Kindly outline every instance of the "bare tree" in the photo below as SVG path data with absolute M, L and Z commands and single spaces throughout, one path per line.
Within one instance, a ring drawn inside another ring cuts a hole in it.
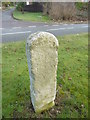
M 47 3 L 44 3 L 43 6 L 43 12 L 44 14 L 48 14 L 51 18 L 56 20 L 60 19 L 64 20 L 69 19 L 73 19 L 75 17 L 76 13 L 75 3 L 71 2 L 51 2 Z

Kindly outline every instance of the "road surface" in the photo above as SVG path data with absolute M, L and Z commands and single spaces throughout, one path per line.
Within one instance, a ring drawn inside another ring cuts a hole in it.
M 75 34 L 84 33 L 88 32 L 88 24 L 68 24 L 52 23 L 32 22 L 27 22 L 13 19 L 12 14 L 12 13 L 14 9 L 10 9 L 12 10 L 4 11 L 2 13 L 2 28 L 1 26 L 0 31 L 2 31 L 2 42 L 16 41 L 25 40 L 26 40 L 28 36 L 32 33 L 39 31 L 44 31 L 52 33 L 56 36 L 60 36 L 70 34 Z

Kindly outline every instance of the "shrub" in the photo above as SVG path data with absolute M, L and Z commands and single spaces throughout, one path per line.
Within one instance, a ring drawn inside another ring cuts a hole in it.
M 80 10 L 83 10 L 88 8 L 88 3 L 82 2 L 77 2 L 76 4 L 76 8 Z

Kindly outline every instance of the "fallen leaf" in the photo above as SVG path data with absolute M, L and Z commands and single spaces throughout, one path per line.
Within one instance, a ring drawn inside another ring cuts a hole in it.
M 70 78 L 69 76 L 68 80 L 72 80 L 71 76 Z

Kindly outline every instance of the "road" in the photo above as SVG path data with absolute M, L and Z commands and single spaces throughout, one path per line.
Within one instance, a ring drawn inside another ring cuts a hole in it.
M 2 13 L 2 28 L 1 26 L 0 31 L 2 31 L 2 42 L 16 41 L 25 40 L 26 40 L 28 36 L 32 33 L 39 31 L 44 31 L 52 33 L 56 36 L 60 36 L 70 34 L 75 34 L 84 33 L 88 32 L 88 24 L 68 24 L 52 23 L 32 22 L 27 22 L 13 19 L 12 14 L 12 13 L 14 9 L 10 9 L 12 10 L 4 11 Z

